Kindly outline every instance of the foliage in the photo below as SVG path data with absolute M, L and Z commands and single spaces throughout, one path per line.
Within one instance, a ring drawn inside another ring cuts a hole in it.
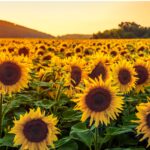
M 103 32 L 99 32 L 95 34 L 93 34 L 93 39 L 109 39 L 116 38 L 114 39 L 125 38 L 150 38 L 150 27 L 144 27 L 140 25 L 135 23 L 136 22 L 122 22 L 118 25 L 119 27 L 118 29 L 114 29 L 106 30 Z

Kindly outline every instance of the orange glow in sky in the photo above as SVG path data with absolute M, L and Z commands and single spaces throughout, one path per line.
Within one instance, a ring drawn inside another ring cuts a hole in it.
M 117 28 L 118 24 L 122 21 L 133 21 L 144 26 L 150 26 L 150 18 L 149 20 L 150 12 L 150 2 L 0 2 L 0 20 L 6 20 L 12 22 L 48 33 L 57 36 L 57 35 L 77 33 L 88 34 L 96 33 L 96 32 L 105 30 L 106 29 Z

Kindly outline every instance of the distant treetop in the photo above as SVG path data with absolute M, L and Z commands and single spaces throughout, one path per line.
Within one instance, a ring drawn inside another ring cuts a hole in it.
M 150 27 L 144 27 L 134 22 L 122 22 L 118 25 L 118 29 L 105 30 L 104 32 L 99 32 L 101 31 L 97 32 L 99 33 L 93 34 L 93 39 L 97 39 L 101 38 L 100 39 L 104 38 L 108 39 L 106 38 L 110 39 L 113 38 L 117 39 L 122 38 L 150 38 Z

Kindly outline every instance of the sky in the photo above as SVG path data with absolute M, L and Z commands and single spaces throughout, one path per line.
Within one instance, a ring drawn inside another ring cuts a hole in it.
M 79 2 L 81 1 L 73 2 L 61 2 L 51 2 L 53 1 L 38 2 L 32 1 L 34 2 L 25 1 L 27 2 L 4 2 L 0 1 L 0 20 L 4 20 L 8 21 L 34 29 L 56 36 L 66 34 L 74 34 L 78 33 L 83 34 L 91 34 L 108 29 L 117 28 L 119 23 L 122 21 L 133 21 L 144 26 L 150 26 L 150 1 L 144 2 L 104 2 L 100 1 L 94 2 Z

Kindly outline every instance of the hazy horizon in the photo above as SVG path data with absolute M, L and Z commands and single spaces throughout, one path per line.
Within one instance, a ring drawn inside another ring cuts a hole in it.
M 119 23 L 123 21 L 133 21 L 141 25 L 146 26 L 150 26 L 150 21 L 148 17 L 150 14 L 150 2 L 0 2 L 0 20 L 10 21 L 11 22 L 30 28 L 43 32 L 56 36 L 60 35 L 69 34 L 91 34 L 108 29 L 117 28 Z

